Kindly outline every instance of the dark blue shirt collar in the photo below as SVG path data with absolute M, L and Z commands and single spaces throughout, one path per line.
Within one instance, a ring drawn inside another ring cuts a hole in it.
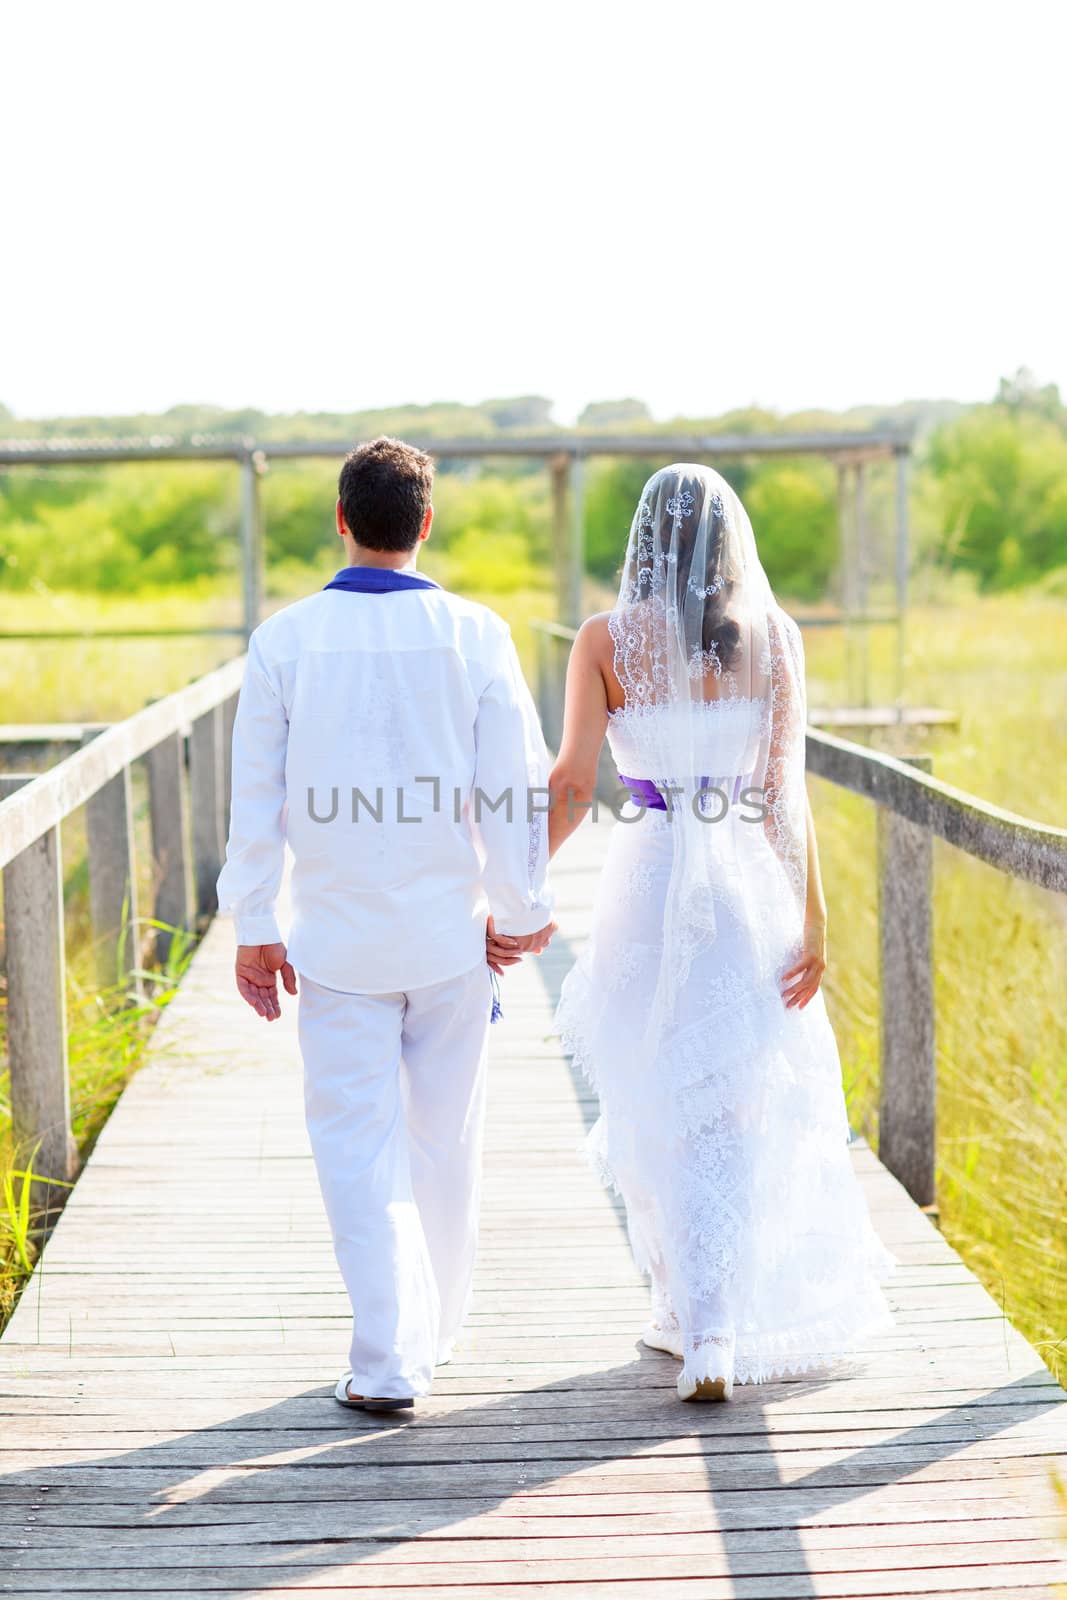
M 408 589 L 432 589 L 442 587 L 433 580 L 416 573 L 369 566 L 345 566 L 323 589 L 335 589 L 366 593 L 379 594 Z

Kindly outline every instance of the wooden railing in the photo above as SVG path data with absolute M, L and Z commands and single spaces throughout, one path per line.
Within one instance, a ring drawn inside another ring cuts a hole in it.
M 806 768 L 821 778 L 871 799 L 877 805 L 877 851 L 880 995 L 881 999 L 879 1157 L 921 1206 L 935 1206 L 936 1087 L 932 917 L 933 836 L 1015 877 L 1059 893 L 1067 893 L 1067 830 L 1039 825 L 937 780 L 929 773 L 929 756 L 897 757 L 875 751 L 809 726 L 806 735 Z M 562 729 L 565 666 L 574 631 L 560 624 L 537 622 L 539 707 L 548 744 L 557 749 Z M 605 747 L 598 780 L 598 796 L 606 801 L 620 794 L 618 778 Z
M 155 897 L 156 957 L 165 961 L 176 929 L 189 930 L 215 907 L 215 882 L 223 860 L 228 819 L 230 736 L 244 664 L 243 656 L 103 731 L 87 730 L 82 748 L 41 774 L 0 775 L 0 842 L 6 947 L 8 1051 L 13 1142 L 18 1156 L 33 1155 L 33 1206 L 47 1224 L 79 1163 L 71 1131 L 67 1048 L 64 916 L 60 827 L 82 805 L 86 812 L 90 907 L 97 981 L 103 989 L 125 983 L 139 964 L 139 927 L 131 775 L 132 764 L 143 759 L 147 772 Z

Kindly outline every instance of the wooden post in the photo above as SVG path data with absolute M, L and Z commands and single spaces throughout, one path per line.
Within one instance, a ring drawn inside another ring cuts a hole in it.
M 230 817 L 232 782 L 232 752 L 233 730 L 239 698 L 238 694 L 233 694 L 222 703 L 223 777 L 223 825 L 222 829 L 224 846 L 228 837 Z
M 155 917 L 173 928 L 188 930 L 192 925 L 192 911 L 188 880 L 186 833 L 186 810 L 182 735 L 173 733 L 147 752 L 152 844 L 156 878 Z M 173 941 L 173 933 L 160 928 L 156 933 L 156 957 L 162 964 L 167 960 Z
M 896 455 L 896 641 L 896 672 L 895 697 L 899 720 L 903 714 L 905 686 L 905 635 L 909 566 L 908 492 L 909 458 L 907 450 L 897 450 Z
M 225 845 L 223 830 L 223 720 L 220 706 L 216 706 L 192 722 L 189 748 L 192 833 L 196 912 L 201 915 L 209 915 L 217 909 L 216 881 L 221 869 Z
M 560 620 L 565 620 L 569 604 L 568 573 L 568 553 L 569 547 L 567 511 L 570 470 L 570 457 L 561 453 L 551 459 L 550 466 L 552 481 L 552 545 L 558 595 L 557 612 Z
M 554 749 L 548 721 L 549 672 L 550 637 L 541 629 L 535 626 L 534 632 L 536 659 L 537 708 L 543 731 L 550 750 Z
M 66 1193 L 55 1185 L 72 1181 L 78 1169 L 77 1149 L 71 1133 L 65 997 L 65 961 L 60 831 L 58 824 L 28 846 L 2 869 L 6 946 L 8 1039 L 12 1132 L 16 1163 L 24 1170 L 30 1163 L 39 1180 L 31 1188 L 31 1208 L 47 1232 L 62 1206 Z M 0 800 L 5 798 L 37 774 L 0 776 Z
M 881 1063 L 879 1158 L 920 1206 L 933 1206 L 935 1199 L 936 1085 L 932 935 L 932 835 L 928 830 L 881 806 L 877 813 L 880 962 Z M 929 773 L 931 757 L 925 755 L 899 758 Z
M 854 472 L 856 553 L 855 561 L 857 649 L 859 688 L 858 704 L 864 708 L 870 705 L 869 669 L 870 665 L 870 630 L 867 623 L 869 562 L 865 466 L 862 460 L 855 463 Z
M 550 701 L 549 720 L 553 749 L 558 751 L 562 743 L 565 709 L 566 677 L 570 646 L 569 641 L 553 635 L 549 640 L 549 693 Z
M 848 705 L 854 704 L 854 642 L 852 620 L 854 601 L 854 549 L 849 484 L 850 470 L 848 465 L 839 462 L 837 468 L 838 490 L 837 496 L 839 543 L 841 565 L 840 584 L 840 601 L 843 624 L 845 698 Z
M 243 623 L 246 638 L 252 634 L 260 619 L 262 592 L 262 525 L 259 478 L 264 468 L 263 452 L 251 451 L 241 462 L 241 524 Z
M 585 463 L 581 455 L 575 454 L 571 472 L 571 523 L 567 567 L 566 611 L 563 619 L 569 626 L 578 627 L 583 620 L 583 595 L 585 560 L 585 522 L 584 493 Z
M 131 772 L 128 765 L 86 800 L 86 812 L 91 920 L 93 928 L 96 982 L 105 991 L 127 982 L 133 969 L 139 964 L 139 931 L 134 846 Z M 93 732 L 82 735 L 82 747 L 97 735 Z M 132 979 L 137 993 L 141 990 L 140 978 Z

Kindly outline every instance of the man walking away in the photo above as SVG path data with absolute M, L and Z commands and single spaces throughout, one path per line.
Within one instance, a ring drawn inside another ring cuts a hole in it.
M 546 877 L 548 756 L 507 624 L 487 607 L 460 598 L 418 573 L 415 561 L 433 521 L 431 456 L 399 440 L 381 436 L 351 452 L 341 470 L 336 519 L 347 562 L 324 589 L 278 611 L 253 631 L 234 729 L 230 835 L 218 886 L 219 908 L 236 919 L 238 992 L 267 1021 L 280 1015 L 278 981 L 296 995 L 308 1130 L 337 1256 L 354 1311 L 349 1367 L 335 1389 L 340 1403 L 378 1410 L 404 1409 L 430 1390 L 434 1366 L 448 1360 L 467 1306 L 476 1244 L 488 1029 L 496 984 L 484 951 L 487 929 L 510 938 L 513 955 L 542 950 L 554 931 Z M 292 854 L 292 923 L 287 950 L 274 916 L 287 842 Z

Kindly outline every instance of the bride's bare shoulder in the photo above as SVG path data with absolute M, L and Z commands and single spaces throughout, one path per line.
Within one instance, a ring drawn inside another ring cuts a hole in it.
M 571 655 L 571 670 L 577 672 L 576 682 L 584 681 L 591 686 L 596 683 L 604 696 L 607 709 L 612 711 L 622 704 L 625 697 L 615 670 L 615 642 L 609 625 L 613 612 L 604 611 L 588 617 L 579 627 Z
M 581 623 L 577 632 L 577 638 L 583 639 L 587 647 L 595 647 L 610 642 L 609 620 L 612 614 L 607 610 L 590 616 Z
M 583 662 L 602 670 L 612 663 L 614 652 L 614 645 L 609 628 L 610 612 L 605 611 L 586 618 L 578 628 L 573 647 L 573 655 Z

